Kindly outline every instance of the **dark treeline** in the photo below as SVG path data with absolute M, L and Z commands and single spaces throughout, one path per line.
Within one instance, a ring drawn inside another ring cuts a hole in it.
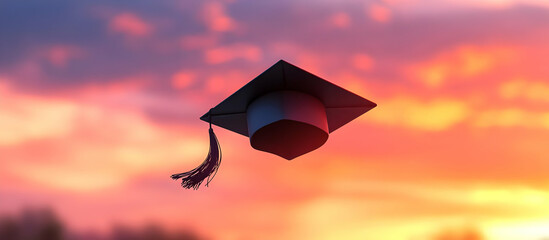
M 169 232 L 158 225 L 150 225 L 140 228 L 133 228 L 121 225 L 113 226 L 112 230 L 109 234 L 103 235 L 91 232 L 85 233 L 79 233 L 70 231 L 51 209 L 25 209 L 16 215 L 4 215 L 0 216 L 0 239 L 3 240 L 200 240 L 204 239 L 189 231 L 173 232 Z

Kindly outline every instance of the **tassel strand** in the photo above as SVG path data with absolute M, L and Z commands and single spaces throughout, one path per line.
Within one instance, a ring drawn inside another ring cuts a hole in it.
M 175 174 L 171 175 L 171 178 L 175 180 L 182 178 L 181 186 L 187 189 L 193 188 L 194 190 L 198 189 L 203 181 L 206 180 L 206 187 L 215 176 L 221 162 L 221 149 L 217 138 L 211 127 L 211 120 L 210 122 L 209 134 L 210 138 L 210 149 L 206 158 L 202 164 L 194 169 L 183 173 Z

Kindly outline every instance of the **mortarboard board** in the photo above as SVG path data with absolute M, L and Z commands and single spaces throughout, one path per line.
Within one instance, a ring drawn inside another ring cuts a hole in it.
M 200 119 L 210 124 L 210 152 L 202 165 L 188 172 L 172 175 L 173 179 L 183 178 L 182 187 L 197 189 L 207 177 L 207 185 L 215 175 L 221 160 L 221 151 L 216 137 L 211 127 L 213 124 L 248 137 L 252 147 L 258 150 L 275 154 L 289 160 L 319 148 L 327 141 L 329 134 L 376 106 L 376 104 L 287 62 L 280 60 L 275 64 L 203 115 Z

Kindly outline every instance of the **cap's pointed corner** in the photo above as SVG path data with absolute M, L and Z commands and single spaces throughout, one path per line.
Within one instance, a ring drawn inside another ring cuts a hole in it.
M 283 59 L 281 59 L 274 64 L 277 65 L 281 64 L 294 66 L 296 66 Z
M 271 67 L 283 65 L 287 63 L 287 62 L 282 59 L 279 60 L 272 66 Z
M 208 112 L 206 113 L 199 118 L 200 120 L 208 122 L 209 121 L 210 113 L 211 112 Z

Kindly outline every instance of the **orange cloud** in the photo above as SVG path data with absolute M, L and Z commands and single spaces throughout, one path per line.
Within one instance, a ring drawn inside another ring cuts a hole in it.
M 42 101 L 38 98 L 30 96 L 19 96 L 12 93 L 5 85 L 0 91 L 0 95 L 4 97 L 0 104 L 0 126 L 3 129 L 0 135 L 0 146 L 6 146 L 15 145 L 27 141 L 48 138 L 56 138 L 66 136 L 72 131 L 72 117 L 77 109 L 75 106 L 69 103 L 55 100 L 49 101 Z
M 549 113 L 545 112 L 538 112 L 525 110 L 518 108 L 509 108 L 505 109 L 486 110 L 481 112 L 479 112 L 473 121 L 473 126 L 480 127 L 515 127 L 530 128 L 549 129 Z
M 435 235 L 432 239 L 433 240 L 481 240 L 485 239 L 482 233 L 478 230 L 474 228 L 467 227 L 467 228 L 446 229 Z
M 368 117 L 362 118 L 366 121 L 377 124 L 397 126 L 420 130 L 433 131 L 437 131 L 444 130 L 465 121 L 467 117 L 471 114 L 468 104 L 460 100 L 448 99 L 436 99 L 428 101 L 420 101 L 416 99 L 407 97 L 398 97 L 390 99 L 380 99 L 377 101 L 379 105 L 375 110 L 368 114 Z
M 329 18 L 329 24 L 337 28 L 348 28 L 351 24 L 351 19 L 349 15 L 347 13 L 343 12 L 339 12 L 334 14 Z
M 369 98 L 372 96 L 372 92 L 367 90 L 368 87 L 365 86 L 365 80 L 362 78 L 352 74 L 348 73 L 343 73 L 345 74 L 338 75 L 333 78 L 338 80 L 337 82 L 333 82 L 340 85 L 350 91 L 354 93 L 364 97 Z
M 253 62 L 256 62 L 260 60 L 262 56 L 262 52 L 260 48 L 254 45 L 248 44 L 236 44 L 234 45 L 218 47 L 206 50 L 204 54 L 205 61 L 210 64 L 219 64 L 231 61 L 237 59 L 241 59 Z
M 540 129 L 549 129 L 549 113 L 542 111 L 530 110 L 517 107 L 513 107 L 489 109 L 483 109 L 468 101 L 446 98 L 436 98 L 424 101 L 408 97 L 397 97 L 393 98 L 377 99 L 379 106 L 373 111 L 369 112 L 367 116 L 362 119 L 367 122 L 382 125 L 395 126 L 420 130 L 433 131 L 438 131 L 445 130 L 461 123 L 473 128 L 517 128 Z M 347 83 L 351 89 L 357 89 L 357 92 L 363 92 L 361 84 L 351 81 Z
M 105 102 L 84 101 L 32 96 L 18 93 L 3 86 L 0 93 L 7 98 L 0 103 L 0 147 L 11 150 L 1 152 L 2 159 L 7 161 L 0 161 L 0 175 L 5 171 L 13 175 L 42 187 L 75 191 L 93 191 L 118 186 L 145 172 L 166 171 L 185 165 L 191 166 L 204 157 L 208 146 L 205 132 L 188 127 L 177 127 L 173 129 L 156 125 L 137 110 L 113 106 Z M 101 98 L 112 99 L 118 92 L 103 91 Z M 36 154 L 46 148 L 48 154 L 39 157 Z
M 391 10 L 387 7 L 379 4 L 373 3 L 367 8 L 367 15 L 373 20 L 377 22 L 384 23 L 385 23 L 391 20 L 392 15 L 391 14 Z
M 226 12 L 225 6 L 219 2 L 208 2 L 204 4 L 203 12 L 202 16 L 208 28 L 213 31 L 218 32 L 224 32 L 231 31 L 236 29 L 236 23 Z
M 124 34 L 128 36 L 135 37 L 141 37 L 149 35 L 153 30 L 152 26 L 145 21 L 137 15 L 129 12 L 124 12 L 126 13 L 121 13 L 115 16 L 110 20 L 109 27 L 111 31 Z
M 432 87 L 438 87 L 450 80 L 460 79 L 459 80 L 467 79 L 492 71 L 495 67 L 504 63 L 510 59 L 513 51 L 507 47 L 488 47 L 466 46 L 461 46 L 448 52 L 441 54 L 434 59 L 414 67 L 412 71 L 418 80 L 427 86 Z
M 538 81 L 530 81 L 523 79 L 518 78 L 504 83 L 500 85 L 499 92 L 501 97 L 505 99 L 524 99 L 535 102 L 549 102 L 549 86 L 546 82 Z
M 467 194 L 465 200 L 466 200 L 474 204 L 481 204 L 497 206 L 504 208 L 507 206 L 513 205 L 518 208 L 526 209 L 530 206 L 541 205 L 547 206 L 549 202 L 549 192 L 542 190 L 516 186 L 512 187 L 497 187 L 473 189 Z M 539 208 L 540 214 L 549 210 L 549 206 L 545 208 Z

